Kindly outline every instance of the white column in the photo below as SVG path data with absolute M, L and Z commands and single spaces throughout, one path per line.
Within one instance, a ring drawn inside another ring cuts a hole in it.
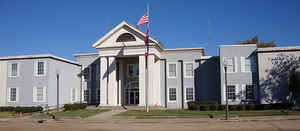
M 123 97 L 122 93 L 123 87 L 122 89 L 123 85 L 123 62 L 121 61 L 119 61 L 119 74 L 116 75 L 119 75 L 119 106 L 123 105 L 122 104 L 122 98 L 123 100 L 122 95 Z
M 154 95 L 154 91 L 156 87 L 155 88 L 155 83 L 159 82 L 157 81 L 155 81 L 154 74 L 159 70 L 154 70 L 155 65 L 154 64 L 154 55 L 149 55 L 148 58 L 148 70 L 149 78 L 148 76 L 149 81 L 148 92 L 148 98 L 149 106 L 154 106 L 154 105 L 156 102 Z
M 105 57 L 101 57 L 100 60 L 100 65 L 101 71 L 100 69 L 101 74 L 100 79 L 100 106 L 106 106 L 107 104 L 107 98 L 106 100 L 107 96 L 106 94 L 107 92 L 107 73 L 108 75 L 107 68 L 107 58 Z
M 117 77 L 116 70 L 116 61 L 115 57 L 109 57 L 109 61 L 108 72 L 109 76 L 108 79 L 109 77 L 108 90 L 108 104 L 111 106 L 117 106 L 117 82 L 116 75 Z
M 143 55 L 141 56 L 139 56 L 139 106 L 145 106 L 145 99 L 146 101 L 145 96 L 145 56 Z

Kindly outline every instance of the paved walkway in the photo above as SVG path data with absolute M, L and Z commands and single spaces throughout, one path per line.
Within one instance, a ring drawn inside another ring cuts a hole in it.
M 122 112 L 124 112 L 127 110 L 111 110 L 113 111 L 109 111 L 102 113 L 101 113 L 97 115 L 86 118 L 85 120 L 90 121 L 105 120 L 112 120 L 114 116 L 115 115 L 116 115 Z

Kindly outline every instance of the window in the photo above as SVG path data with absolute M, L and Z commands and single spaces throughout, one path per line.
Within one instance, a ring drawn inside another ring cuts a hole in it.
M 176 88 L 169 88 L 169 101 L 176 101 Z
M 224 61 L 227 65 L 227 72 L 230 73 L 235 72 L 234 58 L 230 57 L 226 58 L 224 58 Z
M 9 97 L 9 101 L 12 102 L 16 102 L 17 100 L 17 88 L 9 88 L 10 92 Z
M 117 38 L 116 42 L 123 42 L 136 41 L 135 37 L 129 33 L 125 33 L 121 35 Z
M 175 63 L 173 64 L 169 64 L 168 68 L 169 66 L 168 73 L 168 77 L 171 78 L 175 78 L 176 76 L 176 64 Z
M 76 88 L 71 88 L 71 102 L 75 102 L 76 100 Z
M 138 77 L 139 75 L 139 65 L 137 64 L 128 64 L 127 75 L 129 77 Z
M 244 58 L 246 57 L 241 57 L 241 72 L 255 72 L 256 68 L 255 63 L 255 57 L 250 57 Z
M 193 63 L 185 63 L 185 77 L 193 77 L 194 75 Z
M 33 87 L 33 102 L 46 102 L 46 87 L 38 86 L 40 87 Z
M 193 96 L 194 96 L 193 92 L 193 88 L 186 88 L 186 100 L 188 101 L 193 100 Z
M 85 90 L 84 91 L 84 101 L 88 102 L 89 94 L 89 90 L 87 89 Z
M 128 75 L 129 77 L 133 77 L 134 75 L 134 65 L 133 64 L 129 64 L 128 67 Z
M 46 74 L 46 62 L 42 60 L 38 60 L 40 61 L 36 61 L 35 64 L 35 76 L 45 76 Z
M 38 75 L 43 75 L 44 73 L 44 62 L 38 62 Z
M 253 85 L 246 85 L 246 99 L 254 99 L 254 90 Z
M 251 72 L 251 59 L 247 58 L 245 60 L 245 72 Z
M 17 77 L 18 75 L 19 70 L 18 67 L 18 63 L 12 63 L 11 66 L 11 76 L 13 77 Z
M 228 99 L 231 100 L 235 100 L 236 99 L 236 95 L 235 90 L 236 90 L 234 85 L 228 85 L 227 88 Z

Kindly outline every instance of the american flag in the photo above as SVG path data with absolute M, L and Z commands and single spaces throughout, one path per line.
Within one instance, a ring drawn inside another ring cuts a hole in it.
M 149 21 L 148 16 L 146 13 L 145 15 L 141 17 L 137 24 L 137 26 L 139 26 L 143 24 L 148 24 Z

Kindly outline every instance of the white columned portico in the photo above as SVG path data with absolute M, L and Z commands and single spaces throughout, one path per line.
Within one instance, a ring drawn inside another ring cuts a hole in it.
M 145 56 L 141 55 L 140 57 L 139 55 L 139 96 L 140 94 L 139 99 L 139 106 L 145 106 L 146 103 L 145 102 L 146 98 L 145 95 L 146 97 L 145 92 Z

